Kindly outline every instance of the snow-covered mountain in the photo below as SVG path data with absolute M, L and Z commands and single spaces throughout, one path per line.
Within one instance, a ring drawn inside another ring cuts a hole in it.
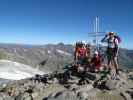
M 6 44 L 0 45 L 0 82 L 1 86 L 2 86 L 0 90 L 4 92 L 0 93 L 0 100 L 12 100 L 11 98 L 15 98 L 13 100 L 17 100 L 29 98 L 30 95 L 26 93 L 29 92 L 33 91 L 32 95 L 34 100 L 45 100 L 59 100 L 57 99 L 63 100 L 62 97 L 67 99 L 69 100 L 73 100 L 81 99 L 81 97 L 86 97 L 91 98 L 93 97 L 99 100 L 104 100 L 99 97 L 108 98 L 106 97 L 113 98 L 109 100 L 133 100 L 128 97 L 132 96 L 133 91 L 128 91 L 133 89 L 133 82 L 132 84 L 133 77 L 131 69 L 130 70 L 121 70 L 119 76 L 120 76 L 120 80 L 110 80 L 110 79 L 106 81 L 106 84 L 101 84 L 101 87 L 97 86 L 94 88 L 94 83 L 98 80 L 100 76 L 96 73 L 90 74 L 92 73 L 88 73 L 87 78 L 88 81 L 87 84 L 82 86 L 78 86 L 79 78 L 77 77 L 72 78 L 72 80 L 68 80 L 68 85 L 59 84 L 57 83 L 61 81 L 57 78 L 49 81 L 53 83 L 49 85 L 48 84 L 44 86 L 44 85 L 37 82 L 34 85 L 32 80 L 26 79 L 24 78 L 26 78 L 34 76 L 36 74 L 43 74 L 47 73 L 51 71 L 62 69 L 65 65 L 70 63 L 73 62 L 73 56 L 74 46 L 72 45 L 65 45 L 61 43 L 60 44 L 54 45 L 50 44 L 41 46 L 21 45 L 16 45 Z M 133 52 L 132 50 L 120 49 L 120 57 L 119 62 L 121 65 L 126 67 L 133 66 Z M 10 88 L 12 90 L 13 94 L 15 89 L 15 93 L 14 97 L 10 96 L 6 93 L 10 92 Z M 99 91 L 98 87 L 104 88 L 103 89 L 103 91 Z M 9 80 L 18 80 L 20 81 L 13 81 L 8 83 Z M 96 77 L 95 81 L 91 79 L 96 76 Z M 19 80 L 23 78 L 25 80 Z M 70 87 L 67 91 L 66 87 L 67 88 Z M 76 97 L 76 99 L 73 99 L 73 97 Z M 2 59 L 6 59 L 7 60 L 2 60 Z M 104 90 L 107 89 L 108 87 L 108 90 Z M 7 86 L 6 84 L 7 81 Z M 100 94 L 103 93 L 105 94 Z
M 54 71 L 58 69 L 58 70 L 63 68 L 66 64 L 69 64 L 73 62 L 74 56 L 73 57 L 74 51 L 74 47 L 75 46 L 66 44 L 60 43 L 59 44 L 55 44 L 39 45 L 28 45 L 10 44 L 0 44 L 0 59 L 4 59 L 12 61 L 21 63 L 27 65 L 28 65 L 34 68 L 37 68 L 42 71 L 48 70 L 49 71 Z M 131 67 L 132 69 L 133 63 L 133 50 L 121 49 L 120 48 L 119 56 L 120 54 L 119 61 L 120 66 L 126 67 L 127 68 Z M 92 48 L 93 50 L 93 47 Z
M 13 80 L 18 80 L 28 78 L 34 76 L 36 74 L 40 74 L 41 75 L 47 72 L 43 72 L 30 66 L 26 65 L 20 63 L 7 60 L 0 60 L 0 78 L 4 79 Z
M 62 67 L 66 64 L 68 64 L 72 62 L 73 58 L 73 49 L 74 49 L 72 45 L 65 45 L 61 43 L 60 44 L 54 45 L 51 44 L 38 46 L 34 45 L 23 45 L 7 44 L 0 44 L 0 59 L 5 59 L 13 61 L 22 63 L 33 67 L 34 68 L 38 68 L 42 71 L 48 70 L 50 71 L 54 71 Z
M 69 53 L 59 49 L 56 49 L 56 50 L 59 54 L 68 56 L 72 56 L 73 55 Z

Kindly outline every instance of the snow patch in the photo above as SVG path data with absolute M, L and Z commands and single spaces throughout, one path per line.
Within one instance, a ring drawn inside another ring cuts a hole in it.
M 0 78 L 11 80 L 18 80 L 27 78 L 32 77 L 36 74 L 38 74 L 42 75 L 49 72 L 45 71 L 47 72 L 43 72 L 30 66 L 26 65 L 20 63 L 7 60 L 0 60 Z
M 56 49 L 57 52 L 61 54 L 68 55 L 66 56 L 70 56 L 73 55 L 69 53 L 62 50 Z

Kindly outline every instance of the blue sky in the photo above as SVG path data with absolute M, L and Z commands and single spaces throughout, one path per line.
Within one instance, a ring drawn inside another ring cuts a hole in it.
M 35 44 L 39 44 L 56 43 L 60 42 L 69 43 L 73 43 L 78 40 L 82 40 L 91 41 L 92 38 L 89 38 L 87 33 L 92 32 L 93 30 L 93 21 L 96 16 L 100 16 L 100 30 L 103 31 L 114 31 L 118 33 L 121 37 L 122 38 L 122 42 L 121 47 L 132 49 L 133 49 L 133 44 L 132 46 L 133 38 L 133 18 L 133 0 L 0 0 L 0 42 L 5 43 L 14 43 Z

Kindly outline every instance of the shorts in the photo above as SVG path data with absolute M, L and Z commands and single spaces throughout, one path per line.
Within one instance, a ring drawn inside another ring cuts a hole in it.
M 116 48 L 108 48 L 107 51 L 107 55 L 108 59 L 111 59 L 109 60 L 116 58 L 117 56 L 118 49 Z
M 79 57 L 77 63 L 77 64 L 84 65 L 85 63 L 85 58 L 83 57 Z

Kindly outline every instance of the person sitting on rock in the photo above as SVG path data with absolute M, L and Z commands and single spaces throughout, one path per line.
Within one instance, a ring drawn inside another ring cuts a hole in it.
M 93 69 L 90 69 L 96 72 L 99 72 L 100 70 L 101 65 L 102 67 L 102 60 L 99 53 L 97 52 L 99 51 L 95 51 L 94 56 L 91 60 L 91 68 Z

